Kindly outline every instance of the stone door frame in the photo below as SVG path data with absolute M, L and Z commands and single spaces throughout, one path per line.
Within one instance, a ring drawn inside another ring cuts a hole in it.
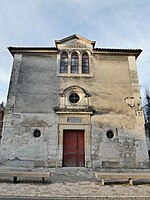
M 90 168 L 91 166 L 91 128 L 90 124 L 81 125 L 80 123 L 80 125 L 74 124 L 59 124 L 58 127 L 58 146 L 59 166 L 63 167 L 62 166 L 63 158 L 63 136 L 64 130 L 84 130 L 84 135 L 85 133 L 84 137 L 85 153 L 85 167 L 86 167 Z

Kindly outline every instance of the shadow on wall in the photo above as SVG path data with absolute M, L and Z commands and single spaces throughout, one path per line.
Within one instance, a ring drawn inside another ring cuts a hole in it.
M 4 103 L 3 101 L 0 105 L 0 140 L 2 137 L 2 132 L 3 124 L 4 112 L 5 108 Z

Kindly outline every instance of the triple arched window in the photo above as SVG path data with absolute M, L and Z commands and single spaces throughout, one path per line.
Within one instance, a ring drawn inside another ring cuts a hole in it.
M 61 53 L 60 60 L 60 68 L 59 72 L 61 73 L 72 74 L 80 74 L 80 73 L 84 74 L 88 74 L 90 73 L 89 62 L 89 54 L 86 52 L 83 53 L 79 55 L 76 51 L 75 51 L 70 54 L 67 54 L 69 53 L 65 51 Z

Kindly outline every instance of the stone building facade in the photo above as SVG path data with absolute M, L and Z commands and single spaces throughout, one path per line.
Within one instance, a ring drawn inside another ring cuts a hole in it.
M 78 35 L 73 35 L 66 38 L 55 41 L 55 47 L 9 47 L 8 49 L 14 58 L 10 83 L 4 119 L 3 133 L 0 152 L 1 152 L 1 165 L 29 167 L 77 167 L 100 168 L 148 168 L 148 153 L 144 131 L 144 123 L 143 112 L 141 109 L 141 102 L 137 74 L 136 59 L 142 51 L 139 49 L 117 49 L 95 48 L 95 42 L 84 38 Z

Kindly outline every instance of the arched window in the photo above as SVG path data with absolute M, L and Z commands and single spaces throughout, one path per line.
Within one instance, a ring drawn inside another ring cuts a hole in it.
M 79 61 L 78 54 L 75 52 L 73 52 L 71 56 L 71 73 L 78 74 L 79 68 L 78 70 L 79 66 Z
M 89 57 L 88 53 L 84 53 L 82 56 L 82 73 L 84 74 L 88 74 L 89 72 Z
M 68 56 L 67 52 L 63 52 L 61 55 L 60 66 L 60 73 L 68 73 Z

